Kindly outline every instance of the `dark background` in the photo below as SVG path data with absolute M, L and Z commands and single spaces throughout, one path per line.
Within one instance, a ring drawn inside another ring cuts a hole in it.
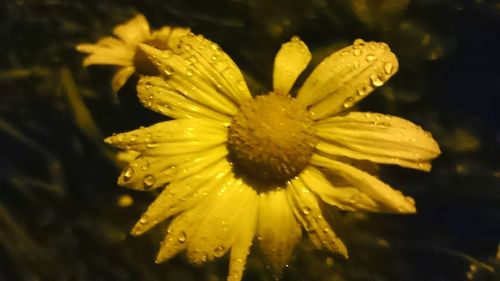
M 441 145 L 443 153 L 433 164 L 432 173 L 417 172 L 396 167 L 383 167 L 382 178 L 393 186 L 414 197 L 419 214 L 410 216 L 379 214 L 349 214 L 327 209 L 332 226 L 349 248 L 351 258 L 346 261 L 313 248 L 306 239 L 297 247 L 282 280 L 423 280 L 436 281 L 475 280 L 500 280 L 500 167 L 499 163 L 500 25 L 500 1 L 395 0 L 349 1 L 345 0 L 277 1 L 209 0 L 127 1 L 2 0 L 0 8 L 0 280 L 225 280 L 228 258 L 198 267 L 189 265 L 183 255 L 157 266 L 153 261 L 164 231 L 164 224 L 140 238 L 130 237 L 128 231 L 155 195 L 118 188 L 115 181 L 120 169 L 115 159 L 115 151 L 101 142 L 104 136 L 154 123 L 165 118 L 140 106 L 135 95 L 133 77 L 116 97 L 111 92 L 112 67 L 81 67 L 83 55 L 75 52 L 74 45 L 84 42 L 94 42 L 137 13 L 144 13 L 154 29 L 164 25 L 188 26 L 221 45 L 253 82 L 251 86 L 255 94 L 270 90 L 273 58 L 281 44 L 294 35 L 300 36 L 314 53 L 313 66 L 326 55 L 358 38 L 387 42 L 399 59 L 399 73 L 359 105 L 360 109 L 402 116 L 430 130 Z M 256 249 L 249 260 L 244 280 L 272 280 Z M 124 208 L 118 202 L 131 199 L 133 204 Z

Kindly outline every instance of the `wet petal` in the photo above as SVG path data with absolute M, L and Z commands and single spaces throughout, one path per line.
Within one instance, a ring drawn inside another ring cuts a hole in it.
M 380 205 L 366 194 L 360 190 L 354 187 L 344 187 L 336 186 L 334 182 L 330 182 L 323 174 L 321 171 L 314 167 L 310 166 L 303 171 L 299 176 L 306 186 L 308 187 L 326 203 L 335 206 L 344 211 L 375 211 L 373 212 L 383 211 L 383 206 Z
M 429 133 L 411 122 L 398 117 L 374 113 L 351 112 L 343 116 L 337 116 L 320 121 L 315 124 L 317 135 L 321 138 L 322 142 L 317 145 L 317 149 L 328 154 L 345 156 L 350 158 L 367 160 L 378 163 L 391 164 L 396 164 L 405 167 L 428 171 L 431 167 L 430 160 L 436 157 L 440 154 L 439 146 Z
M 188 96 L 186 96 L 180 91 L 167 84 L 163 78 L 159 77 L 152 77 L 144 76 L 139 81 L 137 87 L 138 98 L 145 107 L 173 118 L 200 118 L 214 120 L 228 124 L 231 122 L 231 117 L 211 109 L 202 103 Z
M 111 65 L 128 66 L 132 66 L 133 63 L 134 49 L 126 46 L 122 43 L 118 46 L 114 47 L 101 46 L 99 43 L 95 45 L 93 44 L 81 44 L 76 47 L 77 50 L 81 52 L 90 54 L 84 60 L 82 65 L 86 66 L 98 64 Z
M 114 28 L 113 33 L 118 37 L 124 41 L 130 44 L 136 44 L 145 41 L 150 35 L 150 30 L 149 25 L 145 17 L 141 13 L 125 23 L 118 26 Z
M 301 228 L 295 218 L 291 207 L 288 202 L 285 189 L 279 189 L 259 194 L 259 210 L 257 230 L 259 245 L 267 262 L 270 266 L 273 272 L 277 275 L 281 273 L 285 265 L 289 259 L 296 244 L 301 239 Z
M 142 155 L 130 163 L 119 176 L 118 181 L 119 185 L 138 190 L 149 190 L 165 186 L 167 183 L 182 179 L 208 168 L 222 159 L 228 154 L 226 147 L 222 145 L 205 151 L 191 153 L 162 156 L 154 156 Z
M 134 74 L 135 70 L 136 69 L 132 66 L 127 66 L 129 67 L 124 67 L 119 69 L 115 74 L 112 80 L 112 89 L 113 93 L 117 93 L 124 85 L 129 78 Z
M 157 156 L 164 156 L 181 154 L 207 150 L 226 142 L 227 138 L 227 129 L 219 122 L 202 119 L 193 118 L 191 119 L 180 119 L 157 123 L 149 127 L 139 129 L 124 133 L 114 135 L 105 139 L 105 142 L 121 149 L 139 151 L 146 155 Z
M 289 182 L 287 189 L 288 199 L 290 203 L 294 208 L 294 213 L 297 218 L 302 224 L 312 242 L 319 248 L 324 248 L 330 251 L 338 253 L 347 258 L 347 249 L 343 243 L 335 234 L 323 216 L 319 205 L 315 196 L 299 177 Z
M 189 242 L 187 250 L 187 256 L 191 263 L 199 263 L 212 260 L 223 256 L 236 240 L 240 233 L 241 229 L 251 222 L 243 220 L 248 210 L 253 208 L 257 200 L 257 195 L 254 189 L 248 186 L 238 179 L 233 178 L 226 181 L 224 186 L 217 193 L 210 208 L 207 208 L 203 219 L 202 218 L 198 229 Z
M 204 80 L 208 82 L 221 93 L 233 100 L 236 104 L 240 104 L 245 101 L 252 98 L 242 74 L 237 66 L 229 56 L 216 44 L 200 35 L 190 34 L 181 38 L 180 44 L 182 52 L 182 56 L 185 60 L 190 62 L 193 68 Z
M 275 58 L 274 66 L 273 79 L 274 92 L 283 95 L 287 95 L 298 77 L 306 67 L 311 58 L 311 54 L 305 43 L 298 37 L 295 36 L 291 38 L 291 42 L 284 43 Z
M 228 276 L 227 281 L 240 281 L 243 275 L 243 272 L 245 268 L 246 261 L 256 230 L 257 212 L 258 202 L 256 199 L 247 209 L 247 211 L 243 213 L 241 217 L 241 221 L 246 223 L 241 225 L 238 235 L 236 239 L 233 244 L 231 251 L 229 272 Z
M 220 189 L 229 178 L 231 169 L 229 164 L 225 159 L 199 172 L 192 176 L 174 182 L 167 186 L 148 208 L 134 227 L 131 232 L 135 236 L 142 234 L 157 224 L 171 216 L 190 209 L 197 206 L 215 195 L 212 194 Z
M 398 62 L 396 57 L 385 43 L 371 42 L 365 42 L 358 38 L 354 44 L 338 51 L 328 57 L 319 64 L 305 82 L 299 91 L 297 97 L 298 102 L 309 108 L 315 120 L 322 119 L 340 112 L 345 109 L 350 107 L 358 101 L 366 96 L 376 88 L 384 84 L 398 70 Z
M 225 115 L 232 116 L 236 114 L 238 109 L 236 105 L 231 99 L 220 92 L 208 81 L 204 80 L 203 73 L 200 73 L 196 67 L 190 65 L 188 61 L 168 50 L 164 51 L 142 44 L 139 46 L 146 54 L 151 61 L 162 74 L 165 80 L 165 84 L 174 89 L 187 98 L 194 100 L 215 111 Z
M 376 201 L 389 211 L 404 213 L 415 213 L 416 211 L 413 198 L 406 197 L 399 191 L 395 190 L 375 177 L 365 172 L 344 163 L 330 159 L 326 157 L 314 154 L 311 159 L 311 163 L 316 166 L 328 169 L 331 173 L 344 178 L 348 181 L 355 187 L 365 193 L 371 198 Z

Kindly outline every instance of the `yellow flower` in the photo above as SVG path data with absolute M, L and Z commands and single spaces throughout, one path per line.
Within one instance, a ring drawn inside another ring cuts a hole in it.
M 428 133 L 407 120 L 377 113 L 350 112 L 346 110 L 392 76 L 398 69 L 398 61 L 386 44 L 356 40 L 353 44 L 327 57 L 310 75 L 294 97 L 289 94 L 292 86 L 312 57 L 307 47 L 297 36 L 282 46 L 274 61 L 273 92 L 252 98 L 241 73 L 233 61 L 217 45 L 202 37 L 190 34 L 180 39 L 180 52 L 163 51 L 144 45 L 140 45 L 162 76 L 142 76 L 137 87 L 140 101 L 147 107 L 175 119 L 107 138 L 106 142 L 122 149 L 141 153 L 120 175 L 118 183 L 137 190 L 148 190 L 166 187 L 134 226 L 131 234 L 140 235 L 167 218 L 173 217 L 157 257 L 157 262 L 162 262 L 186 249 L 189 262 L 200 263 L 215 259 L 230 251 L 230 267 L 228 280 L 241 280 L 249 249 L 255 236 L 270 268 L 279 274 L 291 255 L 295 244 L 301 239 L 303 230 L 317 247 L 332 251 L 347 257 L 346 247 L 334 233 L 321 213 L 319 199 L 344 211 L 361 211 L 411 213 L 416 211 L 413 199 L 403 195 L 367 172 L 349 164 L 361 160 L 395 165 L 428 171 L 431 167 L 429 161 L 440 153 L 438 145 Z
M 114 76 L 112 82 L 112 89 L 115 94 L 123 86 L 131 75 L 136 71 L 143 74 L 147 74 L 151 75 L 156 74 L 156 70 L 144 56 L 143 54 L 137 51 L 138 44 L 143 43 L 150 45 L 163 50 L 175 50 L 180 38 L 190 32 L 188 28 L 172 27 L 167 26 L 152 32 L 146 19 L 143 15 L 139 14 L 125 23 L 114 27 L 113 34 L 117 37 L 106 37 L 102 38 L 95 44 L 80 44 L 76 47 L 78 51 L 89 54 L 83 61 L 84 66 L 94 65 L 98 64 L 119 66 L 118 70 Z

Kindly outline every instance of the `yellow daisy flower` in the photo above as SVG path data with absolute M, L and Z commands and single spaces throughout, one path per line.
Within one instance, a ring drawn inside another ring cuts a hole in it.
M 76 49 L 81 52 L 90 54 L 83 61 L 84 66 L 100 64 L 105 65 L 115 65 L 120 67 L 112 79 L 112 89 L 115 94 L 123 86 L 131 75 L 136 71 L 143 74 L 154 75 L 157 71 L 141 52 L 137 52 L 138 48 L 138 44 L 142 43 L 150 45 L 163 50 L 175 50 L 180 38 L 190 32 L 189 28 L 173 27 L 167 26 L 152 32 L 146 19 L 141 13 L 125 23 L 114 27 L 113 34 L 117 37 L 105 37 L 101 39 L 95 44 L 81 44 L 77 45 Z
M 307 47 L 297 36 L 282 46 L 274 61 L 273 92 L 253 98 L 237 66 L 220 47 L 199 35 L 190 34 L 180 39 L 178 54 L 144 45 L 140 45 L 162 76 L 142 76 L 137 87 L 140 100 L 146 107 L 175 119 L 110 137 L 105 141 L 121 149 L 140 153 L 119 176 L 118 184 L 139 190 L 148 190 L 166 187 L 132 229 L 132 235 L 140 235 L 165 219 L 173 217 L 156 260 L 162 263 L 185 249 L 189 261 L 197 264 L 220 257 L 230 250 L 230 267 L 228 280 L 241 280 L 250 246 L 255 237 L 267 263 L 274 272 L 279 274 L 291 255 L 295 244 L 302 238 L 303 230 L 316 246 L 347 257 L 346 247 L 334 233 L 323 216 L 318 200 L 346 211 L 361 211 L 411 213 L 416 211 L 414 201 L 363 170 L 349 164 L 361 160 L 396 165 L 427 171 L 432 167 L 429 162 L 441 152 L 430 134 L 407 120 L 377 113 L 345 112 L 355 103 L 386 82 L 398 70 L 398 61 L 386 44 L 357 40 L 351 45 L 331 55 L 319 64 L 294 96 L 289 95 L 292 85 L 312 57 Z

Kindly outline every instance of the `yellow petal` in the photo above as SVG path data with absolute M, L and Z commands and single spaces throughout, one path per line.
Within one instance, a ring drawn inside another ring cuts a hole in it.
M 242 220 L 250 207 L 250 210 L 257 200 L 257 195 L 255 190 L 245 184 L 239 179 L 233 178 L 227 181 L 224 185 L 218 192 L 211 205 L 206 211 L 201 221 L 198 229 L 189 242 L 187 250 L 187 256 L 189 261 L 193 263 L 200 263 L 218 258 L 224 255 L 234 242 L 238 236 L 241 230 L 249 221 Z
M 127 66 L 129 67 L 124 67 L 119 69 L 115 74 L 112 80 L 112 89 L 113 93 L 117 93 L 125 84 L 129 77 L 132 76 L 135 71 L 135 68 L 131 66 Z
M 274 92 L 283 95 L 287 95 L 298 77 L 306 67 L 311 58 L 311 54 L 305 43 L 298 37 L 295 36 L 291 38 L 291 42 L 284 43 L 275 58 L 274 65 L 273 80 Z
M 321 138 L 322 142 L 317 145 L 317 149 L 326 153 L 333 155 L 339 155 L 357 159 L 367 160 L 378 163 L 391 164 L 396 164 L 405 167 L 428 171 L 431 167 L 429 161 L 440 154 L 439 146 L 429 133 L 425 131 L 420 127 L 407 120 L 398 117 L 374 113 L 351 112 L 343 116 L 337 116 L 326 119 L 316 123 L 315 128 L 318 136 Z
M 366 194 L 360 190 L 354 187 L 343 187 L 335 185 L 335 183 L 328 180 L 321 171 L 314 167 L 310 166 L 303 171 L 299 176 L 306 186 L 310 188 L 315 193 L 326 203 L 335 206 L 344 211 L 375 211 L 373 212 L 383 211 L 383 206 L 380 205 Z
M 189 61 L 175 54 L 171 51 L 164 51 L 151 47 L 147 45 L 141 44 L 140 48 L 163 75 L 165 80 L 165 84 L 174 89 L 182 95 L 199 103 L 217 112 L 230 116 L 236 115 L 238 109 L 235 103 L 228 97 L 216 90 L 215 86 L 209 81 L 204 80 L 203 74 L 198 72 L 198 69 L 190 65 Z
M 287 193 L 290 203 L 294 208 L 294 214 L 302 224 L 311 240 L 316 247 L 320 248 L 324 248 L 330 251 L 338 253 L 347 258 L 347 249 L 343 243 L 335 234 L 323 216 L 319 205 L 315 196 L 305 184 L 299 178 L 295 178 L 287 185 Z
M 207 168 L 193 176 L 176 181 L 167 186 L 149 207 L 131 231 L 132 235 L 136 236 L 142 234 L 157 224 L 175 214 L 191 209 L 199 203 L 208 200 L 215 200 L 218 198 L 214 195 L 229 178 L 231 168 L 228 162 L 224 160 L 217 163 L 212 166 Z
M 194 208 L 190 209 L 176 217 L 173 220 L 168 227 L 166 236 L 164 240 L 161 244 L 161 246 L 156 258 L 156 263 L 161 263 L 171 258 L 187 248 L 188 242 L 192 237 L 192 236 L 198 228 L 199 224 L 199 219 L 206 211 L 206 207 L 210 205 L 210 201 L 204 200 Z M 140 225 L 141 221 L 138 222 Z
M 226 147 L 222 145 L 209 150 L 185 154 L 180 154 L 169 156 L 152 156 L 143 155 L 132 161 L 124 170 L 118 178 L 119 185 L 138 190 L 149 190 L 165 186 L 168 183 L 185 178 L 205 169 L 224 158 L 228 153 Z
M 375 177 L 365 172 L 344 163 L 337 161 L 315 154 L 311 157 L 311 163 L 316 166 L 326 168 L 336 175 L 344 178 L 357 188 L 382 205 L 389 211 L 404 213 L 415 213 L 416 211 L 413 198 L 406 197 L 399 191 L 395 190 Z
M 144 76 L 139 81 L 137 87 L 138 98 L 145 107 L 173 118 L 201 118 L 219 121 L 226 124 L 230 124 L 231 120 L 230 116 L 222 114 L 207 107 L 203 104 L 184 95 L 176 89 L 168 85 L 162 77 L 152 77 Z
M 296 244 L 301 239 L 301 228 L 295 218 L 291 207 L 288 202 L 285 188 L 275 190 L 259 194 L 259 209 L 257 230 L 259 245 L 269 266 L 275 275 L 279 276 L 290 257 Z
M 300 103 L 309 108 L 315 120 L 322 119 L 337 113 L 352 106 L 355 103 L 369 94 L 376 88 L 384 84 L 398 70 L 398 62 L 396 57 L 385 43 L 371 42 L 365 42 L 361 39 L 357 39 L 354 44 L 334 53 L 321 62 L 307 79 L 304 84 L 298 92 L 297 99 Z
M 114 48 L 102 47 L 94 45 L 86 44 L 82 44 L 77 46 L 78 51 L 82 52 L 91 53 L 83 60 L 83 64 L 86 68 L 86 66 L 99 64 L 104 65 L 132 66 L 133 62 L 134 50 L 127 48 Z
M 240 104 L 245 101 L 252 98 L 242 74 L 237 66 L 229 56 L 216 44 L 200 35 L 196 36 L 192 33 L 181 38 L 180 43 L 183 58 L 191 63 L 193 67 L 203 79 L 208 82 L 221 93 L 233 100 L 236 104 Z
M 240 227 L 238 235 L 232 246 L 230 258 L 230 264 L 228 276 L 227 281 L 240 281 L 243 275 L 243 272 L 245 268 L 246 261 L 256 230 L 258 200 L 255 200 L 247 209 L 240 218 L 243 223 Z
M 226 142 L 227 138 L 227 129 L 219 122 L 202 119 L 193 118 L 191 119 L 180 119 L 157 123 L 149 127 L 139 129 L 124 133 L 114 135 L 105 139 L 105 142 L 121 149 L 139 151 L 146 155 L 158 156 L 163 155 L 174 155 L 202 151 L 212 148 Z
M 130 44 L 136 44 L 144 41 L 149 38 L 150 34 L 150 30 L 149 25 L 145 17 L 141 13 L 125 23 L 118 26 L 114 28 L 113 33 L 118 37 L 124 41 Z

